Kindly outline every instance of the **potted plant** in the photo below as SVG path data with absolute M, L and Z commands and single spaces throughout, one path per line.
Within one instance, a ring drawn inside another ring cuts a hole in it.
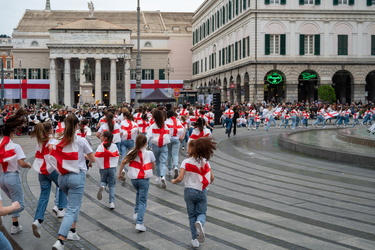
M 334 88 L 330 85 L 321 85 L 318 89 L 318 96 L 320 99 L 329 103 L 333 103 L 336 99 L 336 96 Z

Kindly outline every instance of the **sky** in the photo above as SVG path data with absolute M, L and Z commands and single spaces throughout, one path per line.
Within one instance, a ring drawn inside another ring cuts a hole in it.
M 0 34 L 5 34 L 10 36 L 25 12 L 26 9 L 37 10 L 45 10 L 46 0 L 0 0 Z M 205 0 L 140 0 L 140 6 L 141 10 L 159 10 L 163 12 L 194 12 Z M 137 7 L 137 0 L 92 0 L 95 10 L 114 10 L 135 11 Z M 51 10 L 88 10 L 88 0 L 50 0 Z

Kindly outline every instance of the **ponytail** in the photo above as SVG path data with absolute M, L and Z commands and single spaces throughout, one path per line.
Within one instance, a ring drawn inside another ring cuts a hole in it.
M 113 118 L 113 114 L 109 112 L 106 116 L 106 118 L 108 126 L 110 132 L 112 133 L 114 129 Z
M 108 150 L 110 146 L 112 143 L 113 139 L 113 135 L 112 133 L 108 131 L 104 131 L 102 135 L 104 137 L 108 139 L 103 143 L 104 148 Z
M 51 128 L 52 130 L 52 126 L 50 122 L 45 122 L 43 123 L 39 123 L 35 125 L 34 129 L 31 133 L 31 138 L 33 138 L 35 137 L 39 145 L 48 142 Z
M 130 151 L 128 155 L 125 157 L 125 161 L 128 163 L 132 161 L 137 157 L 139 152 L 147 143 L 147 139 L 145 135 L 141 134 L 139 134 L 136 139 L 135 146 L 132 151 Z
M 78 118 L 74 115 L 68 115 L 65 119 L 65 128 L 62 134 L 59 138 L 60 139 L 63 141 L 63 146 L 69 145 L 69 144 L 73 143 L 76 130 L 76 127 L 79 122 Z

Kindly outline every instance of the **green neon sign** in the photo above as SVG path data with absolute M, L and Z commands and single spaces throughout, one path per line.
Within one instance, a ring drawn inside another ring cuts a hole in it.
M 306 72 L 303 72 L 305 73 L 301 73 L 303 81 L 304 80 L 314 79 L 318 76 L 315 74 L 310 73 Z
M 267 76 L 267 80 L 270 84 L 274 84 L 275 85 L 281 83 L 283 80 L 282 75 L 278 73 L 274 72 L 275 73 L 272 73 Z

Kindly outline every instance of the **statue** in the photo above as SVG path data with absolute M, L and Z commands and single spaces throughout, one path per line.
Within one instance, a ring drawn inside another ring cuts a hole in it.
M 94 5 L 92 1 L 91 1 L 89 2 L 88 3 L 88 7 L 90 12 L 89 17 L 93 17 L 94 15 Z
M 89 63 L 86 61 L 84 65 L 84 67 L 82 75 L 85 75 L 85 82 L 89 82 L 91 79 L 91 71 Z

